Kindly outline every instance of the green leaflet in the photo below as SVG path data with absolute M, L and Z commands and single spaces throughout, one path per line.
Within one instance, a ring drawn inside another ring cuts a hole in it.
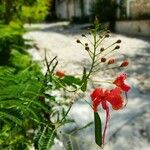
M 72 145 L 70 137 L 68 141 L 67 140 L 67 145 L 66 150 L 73 150 Z
M 66 76 L 62 79 L 65 84 L 70 85 L 79 85 L 80 86 L 81 85 L 81 81 L 80 78 L 77 78 L 73 76 L 69 75 Z
M 94 116 L 95 128 L 95 140 L 96 144 L 100 146 L 101 148 L 102 146 L 102 126 L 100 117 L 98 113 L 96 112 L 94 112 Z
M 66 87 L 64 86 L 69 86 L 75 88 L 73 89 L 77 89 L 78 86 L 81 86 L 82 82 L 80 79 L 80 78 L 75 77 L 70 75 L 65 75 L 64 78 L 60 79 L 61 78 L 55 78 L 55 80 L 57 83 L 56 82 L 57 89 L 61 88 L 62 86 Z
M 46 125 L 40 135 L 38 142 L 38 150 L 50 150 L 51 147 L 54 143 L 55 133 L 55 129 L 52 130 L 47 126 Z
M 85 92 L 87 88 L 87 81 L 86 72 L 86 68 L 84 68 L 83 73 L 83 75 L 82 80 L 83 84 L 81 88 L 82 91 Z

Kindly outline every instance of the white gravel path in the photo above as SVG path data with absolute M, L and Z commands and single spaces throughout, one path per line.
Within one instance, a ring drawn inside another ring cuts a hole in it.
M 128 81 L 132 87 L 132 91 L 128 94 L 129 100 L 127 107 L 123 110 L 116 112 L 113 111 L 111 117 L 110 127 L 108 135 L 109 141 L 106 145 L 105 149 L 108 150 L 148 150 L 150 147 L 150 89 L 150 40 L 147 38 L 138 38 L 125 36 L 116 34 L 112 34 L 110 41 L 114 41 L 118 39 L 122 39 L 121 50 L 122 55 L 127 56 L 131 62 L 131 63 L 127 71 L 129 75 L 129 79 Z M 87 54 L 82 50 L 81 46 L 76 44 L 76 38 L 82 39 L 80 35 L 84 30 L 80 31 L 81 27 L 84 28 L 84 25 L 80 25 L 68 26 L 68 22 L 58 22 L 60 23 L 46 24 L 39 24 L 29 26 L 35 30 L 27 33 L 25 37 L 33 39 L 40 49 L 39 51 L 34 50 L 34 49 L 30 51 L 35 59 L 42 60 L 44 55 L 44 49 L 47 48 L 47 53 L 50 59 L 57 54 L 59 61 L 59 68 L 63 70 L 69 74 L 75 73 L 79 73 L 82 69 L 85 64 L 89 65 L 88 64 L 89 59 Z M 70 114 L 76 121 L 78 126 L 80 127 L 93 120 L 93 114 L 90 108 L 87 104 L 82 102 L 74 104 Z M 94 144 L 93 125 L 83 131 L 83 133 L 78 136 L 79 140 L 75 141 L 80 145 L 74 150 L 96 150 L 99 148 Z M 102 118 L 105 116 L 102 112 Z M 57 146 L 55 150 L 59 149 Z

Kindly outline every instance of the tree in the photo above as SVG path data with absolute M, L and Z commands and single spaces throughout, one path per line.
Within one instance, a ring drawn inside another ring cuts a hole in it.
M 112 0 L 114 1 L 110 0 L 97 0 L 93 2 L 91 8 L 91 14 L 93 19 L 94 19 L 96 15 L 100 20 L 102 22 L 110 22 L 110 27 L 113 31 L 114 29 L 114 25 L 116 18 L 117 5 L 116 1 Z
M 48 0 L 15 0 L 0 0 L 0 19 L 1 19 L 3 23 L 8 24 L 13 20 L 26 21 L 24 22 L 28 21 L 32 22 L 33 21 L 38 21 L 44 19 L 48 12 Z

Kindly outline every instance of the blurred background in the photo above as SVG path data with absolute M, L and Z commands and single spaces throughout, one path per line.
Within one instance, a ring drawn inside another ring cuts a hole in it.
M 123 110 L 116 112 L 112 111 L 110 123 L 108 131 L 106 146 L 104 149 L 113 150 L 126 150 L 130 149 L 137 150 L 148 150 L 150 146 L 150 64 L 150 0 L 27 0 L 0 0 L 0 66 L 4 68 L 11 67 L 15 68 L 18 71 L 23 70 L 33 63 L 33 61 L 40 62 L 44 60 L 44 51 L 46 48 L 47 55 L 50 61 L 56 54 L 59 60 L 58 69 L 65 71 L 66 74 L 81 74 L 83 67 L 87 67 L 90 63 L 90 59 L 83 50 L 81 46 L 76 44 L 76 40 L 78 39 L 84 42 L 88 42 L 81 35 L 82 33 L 86 34 L 89 27 L 90 28 L 96 16 L 100 21 L 103 28 L 108 28 L 112 33 L 108 40 L 103 43 L 109 45 L 114 41 L 119 39 L 122 41 L 120 45 L 121 46 L 119 57 L 127 58 L 130 63 L 129 67 L 124 71 L 128 74 L 128 83 L 132 86 L 132 90 L 129 92 L 128 97 L 129 101 L 127 107 Z M 75 123 L 68 126 L 64 126 L 63 128 L 67 133 L 77 127 L 82 127 L 93 121 L 93 114 L 91 108 L 82 99 L 78 99 L 70 111 L 69 116 L 75 120 Z M 93 124 L 75 135 L 75 137 L 71 140 L 75 150 L 95 150 L 99 149 L 94 142 L 94 129 Z M 115 69 L 108 72 L 100 72 L 97 77 L 106 79 L 116 75 L 117 73 Z M 55 150 L 64 149 L 62 143 L 56 139 L 53 149 Z M 95 87 L 91 85 L 88 92 L 83 96 L 84 99 L 89 100 L 89 92 Z M 8 138 L 9 134 L 5 136 L 0 135 L 0 145 L 3 145 L 4 139 Z M 67 137 L 60 135 L 62 142 Z M 103 120 L 105 116 L 104 113 L 100 111 Z M 91 39 L 90 34 L 87 38 Z M 1 132 L 3 129 L 1 125 Z M 10 139 L 11 144 L 12 139 Z

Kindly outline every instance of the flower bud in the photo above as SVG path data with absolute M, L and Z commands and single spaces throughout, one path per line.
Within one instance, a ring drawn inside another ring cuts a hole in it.
M 106 39 L 107 38 L 111 36 L 108 34 L 105 35 Z
M 86 45 L 85 50 L 87 50 L 88 52 L 89 48 L 88 45 L 87 47 Z
M 61 71 L 56 71 L 56 77 L 57 75 L 60 79 L 61 78 L 65 76 L 65 73 Z
M 115 63 L 115 59 L 111 58 L 113 59 L 109 59 L 108 61 L 108 65 L 113 64 Z
M 101 60 L 101 62 L 106 62 L 106 58 L 102 57 Z
M 120 39 L 115 42 L 117 43 L 121 43 L 121 40 Z
M 115 49 L 119 49 L 120 47 L 118 44 L 115 48 Z
M 110 30 L 107 30 L 107 33 L 111 33 Z
M 83 37 L 86 37 L 85 34 L 80 35 Z
M 88 46 L 88 43 L 85 43 L 85 46 Z
M 76 40 L 77 43 L 81 43 L 81 41 L 80 40 Z
M 123 61 L 121 65 L 120 66 L 120 67 L 124 67 L 128 66 L 129 62 L 126 60 L 124 61 Z
M 100 51 L 102 52 L 106 49 L 103 48 L 101 48 Z

